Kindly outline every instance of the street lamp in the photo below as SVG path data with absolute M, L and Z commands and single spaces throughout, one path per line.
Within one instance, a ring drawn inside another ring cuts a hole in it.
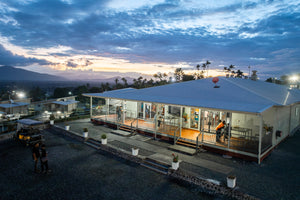
M 26 96 L 24 92 L 17 92 L 17 96 L 20 98 L 24 98 Z
M 292 82 L 297 82 L 299 78 L 297 77 L 299 76 L 294 75 L 292 76 L 288 79 Z
M 294 76 L 289 77 L 290 85 L 291 88 L 299 88 L 298 82 L 299 78 L 297 75 L 292 75 Z

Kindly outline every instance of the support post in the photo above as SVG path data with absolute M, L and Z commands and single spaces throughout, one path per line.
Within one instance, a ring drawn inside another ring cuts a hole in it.
M 202 109 L 201 111 L 201 118 L 200 119 L 203 119 L 201 122 L 200 132 L 202 136 L 202 143 L 203 145 L 204 135 L 204 121 L 203 120 L 204 120 L 204 115 L 202 117 Z
M 107 108 L 105 120 L 106 122 L 109 115 L 109 108 L 110 100 L 111 99 L 107 98 Z
M 201 113 L 201 109 L 199 107 L 198 118 L 198 130 L 202 130 L 200 129 L 200 125 Z
M 263 118 L 261 114 L 260 117 L 260 125 L 259 134 L 259 138 L 258 153 L 258 164 L 260 164 L 261 152 L 261 148 L 262 136 L 263 122 Z
M 156 140 L 157 136 L 158 121 L 159 116 L 158 115 L 158 105 L 156 105 L 156 109 L 155 114 L 156 112 L 155 117 L 155 131 L 154 140 Z
M 90 118 L 92 118 L 92 95 L 90 98 Z
M 232 113 L 229 113 L 230 118 L 228 124 L 229 122 L 228 133 L 228 150 L 230 147 L 230 142 L 231 136 L 231 132 L 232 118 Z
M 178 137 L 181 137 L 182 129 L 182 116 L 183 112 L 182 114 L 183 110 L 183 108 L 181 105 L 180 110 L 180 136 Z

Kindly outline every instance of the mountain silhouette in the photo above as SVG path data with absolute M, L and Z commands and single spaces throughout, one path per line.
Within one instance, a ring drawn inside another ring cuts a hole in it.
M 0 68 L 0 81 L 64 81 L 68 80 L 62 77 L 47 74 L 43 74 L 26 70 L 9 66 L 3 66 L 1 67 Z

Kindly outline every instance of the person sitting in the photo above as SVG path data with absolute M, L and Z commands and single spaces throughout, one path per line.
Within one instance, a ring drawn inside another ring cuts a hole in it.
M 223 121 L 219 120 L 219 123 L 217 127 L 216 128 L 216 139 L 219 143 L 220 140 L 221 134 L 221 132 L 225 125 L 225 121 Z
M 229 133 L 229 126 L 230 126 L 228 122 L 224 129 L 224 143 L 226 138 L 228 141 L 229 136 L 230 138 Z

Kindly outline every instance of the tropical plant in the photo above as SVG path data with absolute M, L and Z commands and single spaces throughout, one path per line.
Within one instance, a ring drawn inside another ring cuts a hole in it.
M 206 66 L 207 73 L 207 77 L 208 77 L 209 67 L 209 65 L 212 63 L 207 60 L 205 64 Z
M 237 70 L 236 73 L 236 77 L 238 78 L 242 78 L 244 75 L 242 71 L 241 70 Z
M 178 159 L 178 155 L 175 155 L 173 152 L 172 154 L 173 158 L 173 162 L 178 162 L 179 160 Z
M 174 73 L 175 79 L 177 82 L 181 81 L 183 77 L 184 73 L 182 69 L 183 68 L 176 68 Z
M 51 114 L 49 118 L 51 120 L 55 120 L 55 118 L 54 114 Z
M 107 135 L 106 134 L 102 134 L 101 137 L 101 139 L 107 139 Z

